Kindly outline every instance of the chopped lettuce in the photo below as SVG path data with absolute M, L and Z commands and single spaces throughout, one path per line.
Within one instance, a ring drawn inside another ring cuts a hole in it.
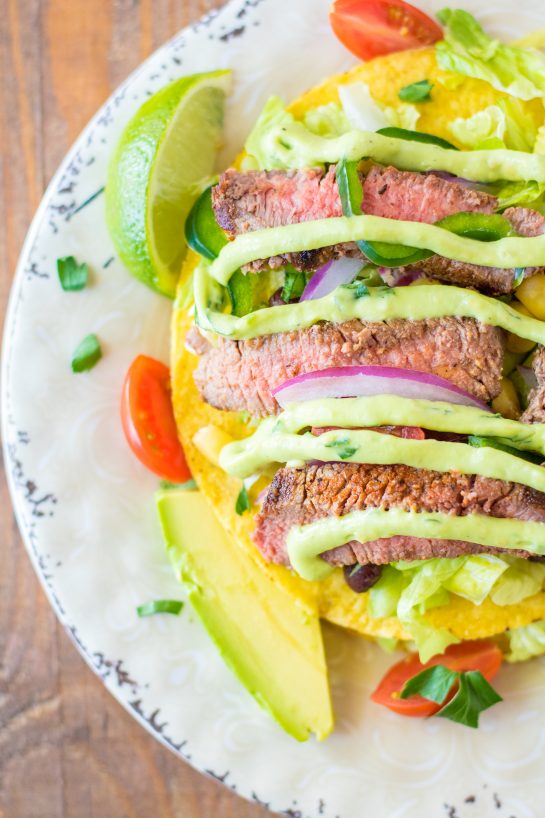
M 498 105 L 491 105 L 467 118 L 459 117 L 449 124 L 449 129 L 452 134 L 465 148 L 475 149 L 492 138 L 500 140 L 498 147 L 505 147 L 503 140 L 506 132 L 505 115 Z
M 244 163 L 244 170 L 281 168 L 285 167 L 284 161 L 279 157 L 274 137 L 277 128 L 294 123 L 294 116 L 286 111 L 284 104 L 279 97 L 273 96 L 268 99 L 265 105 L 245 143 L 245 149 L 248 155 Z
M 406 103 L 401 103 L 396 107 L 384 107 L 374 100 L 368 86 L 362 82 L 357 82 L 339 86 L 339 95 L 343 109 L 352 128 L 363 130 L 378 130 L 387 126 L 400 127 L 411 130 L 415 130 L 420 113 L 414 104 Z
M 527 561 L 506 556 L 503 560 L 508 563 L 507 570 L 501 575 L 489 595 L 494 603 L 501 606 L 516 604 L 537 593 L 542 589 L 545 578 L 545 564 Z
M 308 130 L 320 136 L 331 138 L 337 137 L 345 133 L 351 129 L 351 124 L 345 112 L 339 103 L 330 102 L 330 103 L 311 109 L 305 113 L 303 121 Z
M 545 125 L 543 125 L 538 128 L 533 148 L 533 152 L 540 154 L 545 154 Z
M 388 565 L 383 568 L 382 574 L 379 580 L 371 589 L 369 593 L 369 605 L 368 610 L 371 617 L 378 618 L 382 618 L 396 615 L 400 596 L 407 583 L 403 574 L 390 565 Z
M 516 206 L 527 206 L 531 204 L 535 209 L 537 200 L 542 200 L 545 193 L 545 184 L 532 181 L 526 182 L 515 182 L 505 183 L 493 190 L 498 200 L 498 208 L 502 210 L 509 207 Z
M 501 99 L 496 105 L 491 105 L 467 118 L 458 118 L 449 124 L 449 130 L 467 149 L 504 148 L 529 152 L 533 150 L 538 132 L 533 118 L 524 107 L 520 101 L 515 99 Z
M 545 654 L 545 619 L 531 624 L 513 629 L 507 633 L 510 649 L 505 658 L 510 662 L 515 662 L 524 661 Z
M 371 617 L 386 617 L 396 615 L 413 640 L 423 662 L 444 651 L 447 646 L 458 641 L 449 630 L 434 628 L 424 616 L 431 608 L 448 604 L 452 593 L 479 605 L 489 596 L 498 605 L 515 604 L 536 593 L 542 588 L 545 580 L 545 565 L 520 559 L 515 557 L 482 554 L 462 556 L 454 559 L 440 558 L 399 562 L 386 566 L 379 581 L 370 589 L 368 611 Z
M 403 128 L 410 130 L 417 130 L 417 122 L 420 117 L 420 113 L 416 106 L 410 103 L 402 103 L 396 107 L 385 107 L 384 114 L 390 126 Z
M 463 564 L 444 584 L 446 589 L 478 605 L 482 603 L 490 593 L 495 584 L 501 580 L 501 575 L 508 570 L 509 566 L 502 558 L 490 554 L 470 555 Z
M 445 39 L 436 44 L 437 62 L 441 68 L 466 76 L 478 78 L 487 82 L 497 89 L 523 100 L 545 97 L 545 58 L 536 51 L 505 44 L 488 36 L 472 15 L 463 10 L 446 8 L 439 13 L 438 17 L 445 27 Z
M 367 85 L 363 81 L 350 84 L 340 85 L 338 91 L 344 112 L 351 127 L 362 130 L 377 130 L 391 124 L 381 108 L 373 98 Z

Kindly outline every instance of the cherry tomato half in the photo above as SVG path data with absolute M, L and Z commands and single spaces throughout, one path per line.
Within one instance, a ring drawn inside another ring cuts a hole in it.
M 376 689 L 371 695 L 372 700 L 401 715 L 416 717 L 431 716 L 443 707 L 420 696 L 412 696 L 406 699 L 399 698 L 399 694 L 407 681 L 425 669 L 440 664 L 454 671 L 461 672 L 479 670 L 488 681 L 492 680 L 500 668 L 502 661 L 502 653 L 498 646 L 490 640 L 475 640 L 449 646 L 444 654 L 436 656 L 425 664 L 420 663 L 417 654 L 412 654 L 395 665 L 388 671 Z
M 362 60 L 366 60 L 398 51 L 430 45 L 443 38 L 443 32 L 439 25 L 426 14 L 403 0 L 335 0 L 330 11 L 330 23 L 335 34 L 345 47 Z
M 171 400 L 170 385 L 170 373 L 167 366 L 151 357 L 140 355 L 132 363 L 125 378 L 121 399 L 121 420 L 126 439 L 134 454 L 146 467 L 159 476 L 172 482 L 181 483 L 191 478 L 183 450 L 178 438 Z

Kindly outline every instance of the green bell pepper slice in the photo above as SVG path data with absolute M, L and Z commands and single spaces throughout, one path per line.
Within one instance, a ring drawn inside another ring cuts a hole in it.
M 428 133 L 415 131 L 407 129 L 392 126 L 379 129 L 377 133 L 384 136 L 434 145 L 446 149 L 455 150 L 459 150 L 456 146 L 446 140 Z

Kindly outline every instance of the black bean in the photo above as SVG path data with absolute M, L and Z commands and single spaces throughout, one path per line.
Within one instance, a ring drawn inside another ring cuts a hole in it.
M 352 565 L 344 566 L 344 578 L 349 587 L 356 593 L 362 593 L 368 590 L 377 582 L 381 575 L 382 566 L 371 564 L 361 565 L 357 563 Z

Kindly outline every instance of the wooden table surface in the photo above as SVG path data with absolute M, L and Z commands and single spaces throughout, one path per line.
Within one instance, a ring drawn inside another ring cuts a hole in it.
M 241 800 L 215 782 L 198 774 L 151 738 L 106 691 L 80 657 L 50 609 L 25 552 L 12 512 L 6 485 L 2 479 L 0 501 L 2 552 L 0 575 L 0 818 L 197 818 L 262 818 L 270 812 Z M 83 126 L 114 89 L 138 64 L 176 31 L 220 4 L 222 0 L 0 0 L 0 234 L 1 306 L 5 308 L 17 259 L 30 220 L 54 171 Z

